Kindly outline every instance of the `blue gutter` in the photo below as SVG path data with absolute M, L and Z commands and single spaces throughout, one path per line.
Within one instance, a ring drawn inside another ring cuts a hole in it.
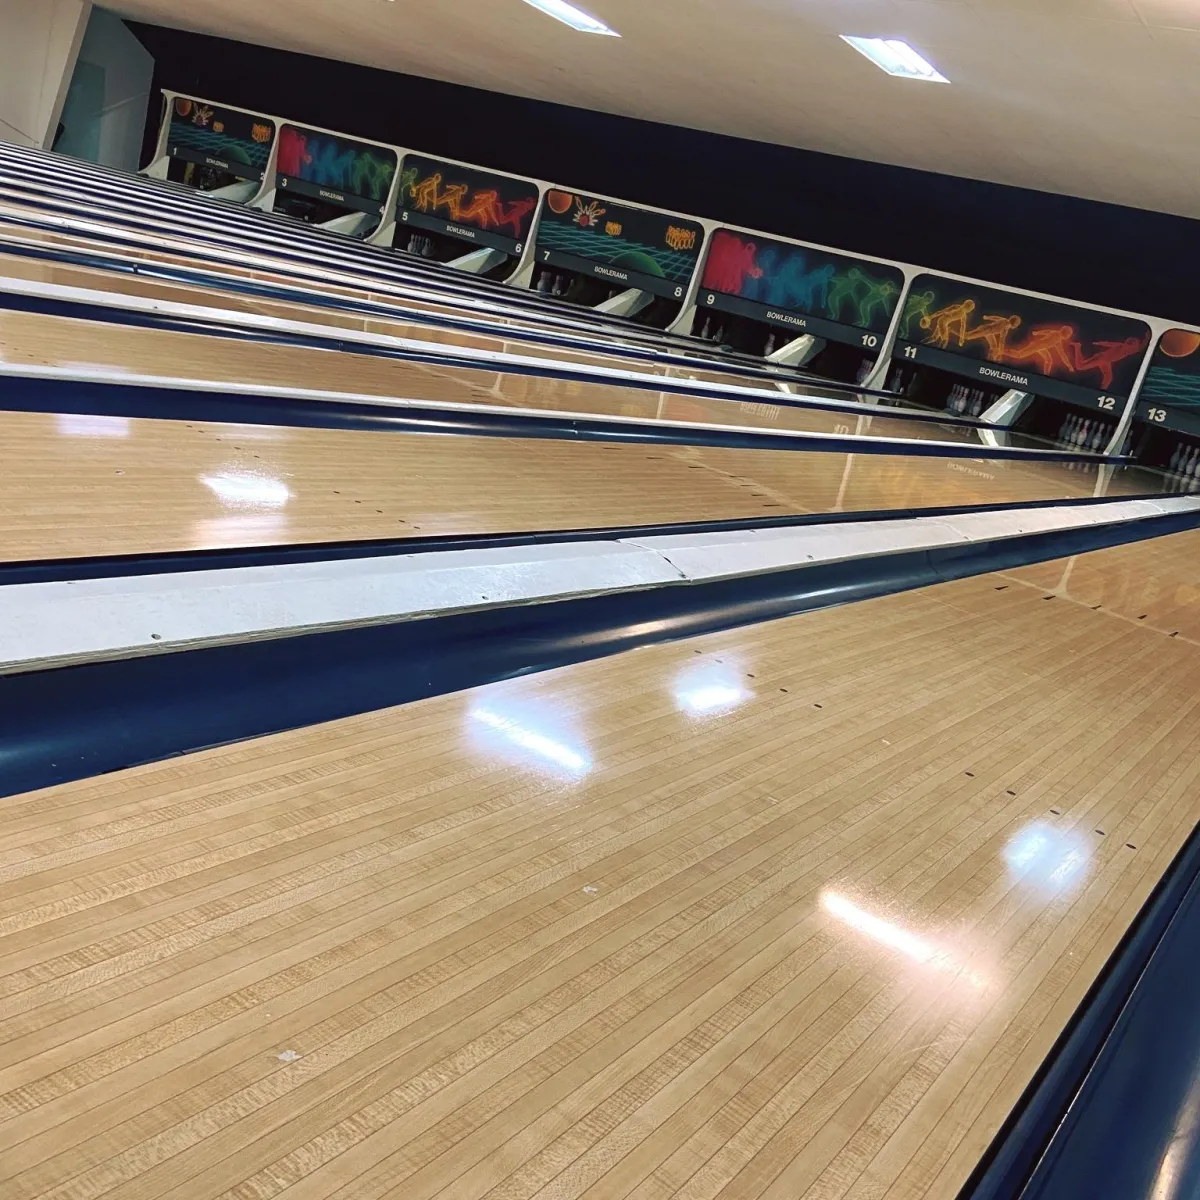
M 1200 1191 L 1200 825 L 1191 834 L 1155 888 L 961 1195 L 962 1200 L 1193 1200 Z M 1131 844 L 1117 853 L 1135 854 Z
M 641 590 L 330 631 L 8 675 L 0 679 L 0 796 L 12 795 L 223 744 L 293 729 L 592 659 L 653 643 L 684 638 L 1200 527 L 1200 513 L 1186 513 L 918 552 L 910 551 L 703 583 L 682 583 Z
M 902 439 L 762 431 L 753 427 L 712 430 L 684 422 L 660 423 L 652 420 L 580 418 L 555 413 L 529 414 L 482 406 L 468 411 L 439 409 L 433 406 L 345 401 L 130 384 L 108 381 L 0 375 L 0 409 L 16 411 L 317 428 L 696 446 L 800 452 L 826 452 L 962 459 L 1128 464 L 1129 458 L 1105 458 L 1064 450 L 1032 450 L 967 444 L 948 446 L 938 442 Z
M 1101 498 L 1044 499 L 990 504 L 804 514 L 648 525 L 510 533 L 464 534 L 301 543 L 0 562 L 0 587 L 17 584 L 122 577 L 376 558 L 400 555 L 517 547 L 681 535 L 854 524 L 884 520 L 943 518 L 976 512 L 1000 513 L 1042 508 L 1100 507 L 1132 501 L 1164 498 L 1161 493 Z

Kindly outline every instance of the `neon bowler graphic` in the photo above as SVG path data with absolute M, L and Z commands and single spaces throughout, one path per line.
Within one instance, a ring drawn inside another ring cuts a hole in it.
M 337 136 L 286 125 L 280 131 L 276 171 L 284 188 L 367 212 L 378 212 L 389 193 L 397 168 L 396 154 L 384 149 Z
M 903 274 L 897 269 L 807 247 L 721 228 L 714 233 L 701 278 L 701 304 L 771 323 L 803 326 L 815 335 L 862 345 L 861 332 L 885 333 L 895 312 L 903 286 Z M 789 318 L 787 314 L 805 317 L 803 323 Z
M 531 182 L 417 156 L 406 156 L 402 167 L 400 197 L 401 223 L 435 231 L 463 241 L 516 253 L 528 238 L 538 201 L 538 187 Z
M 1042 299 L 931 276 L 915 279 L 900 323 L 897 355 L 973 375 L 988 374 L 968 364 L 956 369 L 954 358 L 976 359 L 1094 391 L 1129 396 L 1150 340 L 1150 330 L 1143 322 L 1113 314 L 1079 308 L 1068 303 Z M 903 349 L 904 342 L 939 352 L 937 360 Z M 1041 390 L 1064 399 L 1079 399 L 1078 394 Z

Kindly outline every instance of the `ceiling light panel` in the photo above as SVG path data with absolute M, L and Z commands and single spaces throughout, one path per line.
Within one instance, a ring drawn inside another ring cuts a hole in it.
M 544 13 L 580 32 L 616 37 L 621 36 L 601 21 L 564 0 L 524 0 L 529 4 Z
M 922 56 L 904 41 L 896 39 L 865 38 L 840 34 L 841 39 L 853 47 L 887 73 L 896 77 L 940 83 L 951 82 Z M 535 0 L 526 0 L 531 3 Z

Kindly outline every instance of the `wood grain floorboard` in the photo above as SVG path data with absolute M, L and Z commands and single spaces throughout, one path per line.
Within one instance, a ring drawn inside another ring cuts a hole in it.
M 1095 477 L 1053 464 L 754 450 L 316 429 L 0 412 L 4 467 L 0 475 L 0 561 L 350 540 L 574 529 L 938 505 L 980 504 L 1090 495 Z
M 1053 600 L 1008 576 L 991 576 L 636 652 L 0 801 L 0 1193 L 13 1200 L 486 1198 L 668 1197 L 951 1200 L 1167 864 L 1200 817 L 1200 756 L 1194 740 L 1200 647 L 1104 610 Z

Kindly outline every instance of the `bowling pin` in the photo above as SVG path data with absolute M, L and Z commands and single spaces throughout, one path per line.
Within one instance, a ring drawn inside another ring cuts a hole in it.
M 773 332 L 768 335 L 764 350 L 764 356 L 769 356 L 774 351 L 775 345 L 775 335 Z
M 709 337 L 711 318 L 706 316 L 699 334 L 700 338 L 705 339 Z

